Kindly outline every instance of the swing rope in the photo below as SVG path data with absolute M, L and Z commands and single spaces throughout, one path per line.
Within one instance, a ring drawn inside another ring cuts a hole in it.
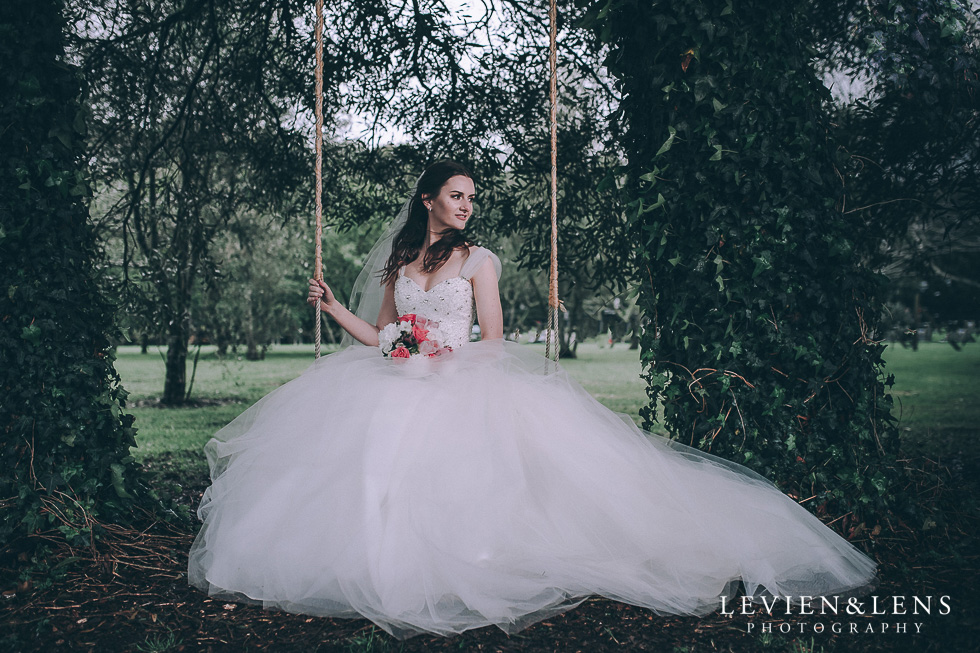
M 556 44 L 557 30 L 557 17 L 556 0 L 550 0 L 549 16 L 550 22 L 549 54 L 550 76 L 550 140 L 551 172 L 551 244 L 549 282 L 549 306 L 548 329 L 546 341 L 546 358 L 559 361 L 560 343 L 558 332 L 560 303 L 558 295 L 557 182 L 557 48 Z M 554 339 L 554 358 L 551 357 L 551 347 Z
M 323 0 L 317 0 L 316 7 L 315 39 L 316 43 L 315 78 L 315 212 L 315 256 L 314 279 L 318 281 L 323 280 L 322 263 L 322 178 L 323 114 L 322 98 L 323 92 Z M 315 359 L 319 359 L 321 352 L 321 301 L 318 297 L 314 305 L 315 315 L 315 328 L 314 339 Z

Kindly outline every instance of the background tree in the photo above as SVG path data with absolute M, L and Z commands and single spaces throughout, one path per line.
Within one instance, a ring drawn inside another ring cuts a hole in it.
M 212 247 L 217 237 L 256 210 L 271 213 L 289 211 L 294 189 L 310 168 L 303 137 L 295 127 L 295 107 L 308 87 L 307 78 L 296 74 L 306 59 L 308 43 L 290 4 L 244 0 L 234 3 L 202 1 L 177 6 L 166 0 L 151 3 L 120 0 L 107 7 L 79 5 L 80 36 L 76 53 L 84 60 L 89 82 L 87 97 L 94 116 L 93 150 L 101 192 L 119 198 L 102 219 L 122 243 L 123 287 L 147 328 L 159 323 L 166 335 L 166 377 L 162 403 L 179 404 L 186 400 L 186 361 L 191 329 L 191 299 L 199 281 L 216 276 Z
M 878 247 L 873 260 L 893 281 L 893 295 L 912 311 L 902 326 L 916 328 L 921 321 L 914 314 L 926 309 L 936 321 L 948 323 L 980 319 L 980 268 L 975 262 L 980 252 L 980 84 L 977 62 L 980 39 L 980 4 L 945 0 L 902 0 L 895 2 L 838 2 L 827 0 L 817 3 L 815 46 L 822 72 L 835 84 L 845 86 L 830 106 L 838 140 L 848 153 L 846 204 L 843 209 L 876 226 Z
M 89 195 L 84 167 L 84 122 L 79 108 L 77 72 L 65 62 L 63 4 L 55 0 L 3 2 L 0 8 L 0 153 L 0 277 L 0 446 L 0 566 L 10 569 L 17 553 L 40 543 L 34 535 L 59 533 L 74 545 L 89 545 L 100 532 L 100 520 L 125 520 L 135 496 L 145 496 L 128 448 L 135 443 L 131 417 L 123 414 L 126 394 L 113 367 L 113 309 L 98 288 L 104 265 L 85 206 Z
M 891 466 L 899 444 L 882 375 L 882 349 L 875 332 L 883 298 L 881 279 L 866 266 L 879 242 L 874 226 L 846 208 L 836 145 L 829 137 L 828 91 L 810 67 L 814 54 L 807 42 L 807 4 L 716 0 L 701 3 L 639 4 L 614 2 L 593 4 L 593 25 L 614 52 L 606 60 L 624 99 L 611 118 L 623 127 L 619 138 L 628 154 L 629 223 L 635 241 L 641 308 L 651 321 L 641 338 L 651 405 L 643 415 L 649 425 L 656 417 L 654 407 L 664 405 L 664 426 L 679 440 L 749 465 L 816 509 L 847 515 L 844 526 L 877 520 L 900 500 Z
M 265 347 L 279 341 L 311 341 L 313 320 L 304 300 L 308 280 L 312 275 L 313 231 L 310 218 L 303 214 L 278 217 L 252 213 L 246 215 L 217 238 L 214 257 L 220 272 L 198 295 L 202 301 L 192 309 L 192 322 L 200 327 L 222 355 L 229 345 L 246 344 L 246 358 L 253 360 L 260 358 Z M 414 153 L 408 148 L 387 148 L 371 151 L 357 144 L 328 144 L 325 159 L 324 220 L 326 227 L 322 239 L 325 277 L 336 293 L 346 301 L 368 250 L 395 214 L 411 182 L 407 180 L 396 190 L 397 180 L 410 178 L 415 170 Z M 328 343 L 339 343 L 341 335 L 328 320 L 324 324 L 323 338 Z M 297 198 L 295 205 L 302 208 L 307 203 Z

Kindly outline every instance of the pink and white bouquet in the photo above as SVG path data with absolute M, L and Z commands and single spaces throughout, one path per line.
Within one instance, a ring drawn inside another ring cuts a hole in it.
M 388 358 L 401 358 L 406 359 L 414 356 L 435 357 L 447 352 L 452 351 L 451 347 L 444 347 L 439 344 L 444 339 L 437 322 L 412 314 L 407 314 L 399 317 L 397 321 L 387 325 L 379 333 L 379 345 L 384 356 Z

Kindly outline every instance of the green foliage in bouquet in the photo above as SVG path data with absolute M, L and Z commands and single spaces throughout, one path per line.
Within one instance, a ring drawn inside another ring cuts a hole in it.
M 847 516 L 841 523 L 852 535 L 877 522 L 888 510 L 904 504 L 894 464 L 898 442 L 876 329 L 881 309 L 882 278 L 865 265 L 878 243 L 873 225 L 842 209 L 845 186 L 839 154 L 825 116 L 829 93 L 811 69 L 811 54 L 804 38 L 809 3 L 713 0 L 668 3 L 615 1 L 595 3 L 588 23 L 611 49 L 606 63 L 624 97 L 612 120 L 629 162 L 619 181 L 628 200 L 627 216 L 636 245 L 640 305 L 649 320 L 641 342 L 651 404 L 643 415 L 650 426 L 661 404 L 665 426 L 676 439 L 753 468 L 819 513 Z
M 98 522 L 122 516 L 144 492 L 129 447 L 134 444 L 133 418 L 123 413 L 126 395 L 114 369 L 110 337 L 113 322 L 112 307 L 99 293 L 97 279 L 100 272 L 99 247 L 87 218 L 86 200 L 89 196 L 81 158 L 84 124 L 76 101 L 77 83 L 73 69 L 65 63 L 60 1 L 18 2 L 4 2 L 0 11 L 0 192 L 0 467 L 0 550 L 4 557 L 34 548 L 40 534 L 84 546 L 98 536 Z

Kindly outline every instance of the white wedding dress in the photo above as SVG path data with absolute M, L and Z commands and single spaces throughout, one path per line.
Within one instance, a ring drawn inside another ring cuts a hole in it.
M 870 589 L 876 564 L 757 474 L 742 467 L 648 433 L 598 403 L 553 363 L 517 344 L 502 341 L 468 342 L 474 314 L 470 275 L 491 253 L 474 247 L 462 274 L 425 291 L 404 275 L 396 278 L 396 310 L 437 320 L 454 351 L 440 358 L 384 359 L 376 347 L 354 346 L 317 360 L 304 374 L 264 397 L 218 433 L 206 446 L 213 481 L 198 509 L 204 524 L 190 552 L 189 582 L 213 595 L 311 615 L 365 617 L 401 638 L 419 632 L 449 634 L 491 624 L 511 633 L 596 594 L 668 614 L 701 614 L 714 610 L 742 584 L 747 595 L 820 596 Z

